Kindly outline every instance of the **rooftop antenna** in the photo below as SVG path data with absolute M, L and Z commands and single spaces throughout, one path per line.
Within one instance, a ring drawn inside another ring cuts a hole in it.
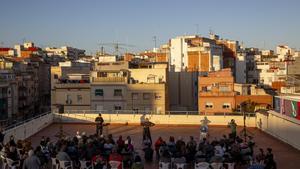
M 157 42 L 157 37 L 155 36 L 153 36 L 154 43 L 155 57 L 155 63 L 157 60 L 157 48 L 156 50 Z
M 109 46 L 113 48 L 114 48 L 114 53 L 115 55 L 119 55 L 120 51 L 121 50 L 126 48 L 124 47 L 134 47 L 134 45 L 131 45 L 123 43 L 118 43 L 118 42 L 116 43 L 99 43 L 99 45 L 104 46 Z
M 105 47 L 101 46 L 101 53 L 99 54 L 104 55 L 104 48 Z
M 209 35 L 214 35 L 214 33 L 211 27 L 209 27 Z
M 199 24 L 195 24 L 196 30 L 196 34 L 198 37 L 199 33 Z

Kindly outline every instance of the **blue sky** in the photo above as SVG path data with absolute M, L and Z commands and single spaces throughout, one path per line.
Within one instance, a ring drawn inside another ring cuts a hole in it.
M 90 53 L 99 49 L 98 43 L 111 42 L 121 42 L 137 46 L 129 49 L 136 51 L 154 47 L 153 36 L 157 36 L 157 40 L 158 44 L 166 43 L 170 38 L 180 35 L 197 33 L 197 24 L 199 34 L 207 36 L 210 28 L 223 38 L 242 41 L 246 46 L 250 47 L 269 48 L 274 49 L 276 44 L 287 44 L 300 50 L 300 37 L 299 33 L 300 27 L 300 1 L 298 0 L 222 0 L 161 0 L 1 0 L 0 9 L 0 42 L 6 46 L 10 46 L 16 43 L 21 43 L 24 39 L 36 42 L 36 44 L 43 47 L 48 46 L 60 46 L 65 44 L 80 48 L 87 49 Z

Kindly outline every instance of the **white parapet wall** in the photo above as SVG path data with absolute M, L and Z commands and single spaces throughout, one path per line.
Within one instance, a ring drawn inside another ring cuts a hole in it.
M 15 140 L 23 140 L 32 136 L 51 124 L 53 123 L 53 114 L 51 113 L 47 113 L 31 119 L 26 122 L 23 123 L 15 126 L 10 126 L 12 127 L 6 130 L 5 131 L 4 143 L 7 143 L 12 135 L 13 136 Z
M 151 115 L 131 114 L 101 114 L 106 123 L 117 124 L 140 124 L 145 118 L 149 118 L 149 120 L 156 124 L 165 125 L 199 125 L 204 116 L 200 115 Z M 76 123 L 90 123 L 94 121 L 98 114 L 85 114 L 75 113 L 77 114 L 70 113 L 70 114 L 66 113 L 59 116 L 57 113 L 55 122 Z M 231 119 L 234 119 L 239 126 L 243 126 L 243 116 L 225 115 L 227 116 L 205 116 L 211 121 L 210 125 L 228 125 Z M 249 127 L 256 127 L 256 117 L 246 117 L 246 125 Z
M 300 121 L 294 118 L 289 117 L 278 113 L 273 111 L 270 111 L 266 114 L 257 113 L 257 128 L 258 128 L 267 133 L 283 141 L 300 150 Z

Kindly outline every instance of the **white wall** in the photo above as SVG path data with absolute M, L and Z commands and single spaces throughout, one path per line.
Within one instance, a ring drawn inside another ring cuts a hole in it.
M 171 43 L 170 52 L 171 53 L 170 58 L 170 64 L 174 66 L 175 66 L 175 72 L 180 72 L 185 69 L 188 65 L 187 45 L 187 44 L 184 37 L 176 37 L 178 38 L 171 39 Z
M 300 130 L 300 121 L 287 116 L 282 115 L 273 111 L 269 111 L 269 115 L 266 115 L 258 113 L 257 116 L 257 127 L 263 131 L 275 137 L 276 138 L 281 140 L 287 143 L 300 150 L 300 134 L 299 136 Z
M 6 143 L 8 142 L 11 135 L 13 135 L 16 141 L 17 140 L 23 140 L 35 134 L 49 125 L 52 124 L 53 120 L 53 114 L 51 113 L 40 117 L 27 122 L 23 124 L 13 128 L 9 129 L 4 132 L 5 134 L 4 143 Z

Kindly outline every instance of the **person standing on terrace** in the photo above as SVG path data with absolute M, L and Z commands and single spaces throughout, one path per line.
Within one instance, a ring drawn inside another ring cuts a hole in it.
M 234 138 L 235 140 L 236 136 L 236 132 L 237 124 L 236 124 L 234 119 L 231 119 L 231 121 L 228 125 L 231 129 L 231 131 L 230 138 Z
M 103 125 L 104 121 L 101 115 L 101 113 L 99 113 L 98 117 L 95 118 L 96 126 L 96 134 L 97 136 L 102 135 L 103 131 Z
M 148 118 L 146 118 L 145 121 L 144 120 L 141 124 L 143 127 L 143 141 L 146 140 L 147 137 L 150 141 L 152 146 L 152 140 L 150 131 L 150 127 L 154 126 L 155 124 L 151 122 L 150 122 Z
M 201 122 L 200 131 L 200 141 L 202 141 L 204 137 L 205 138 L 206 138 L 208 133 L 208 125 L 211 121 L 205 116 L 203 120 L 199 121 Z

